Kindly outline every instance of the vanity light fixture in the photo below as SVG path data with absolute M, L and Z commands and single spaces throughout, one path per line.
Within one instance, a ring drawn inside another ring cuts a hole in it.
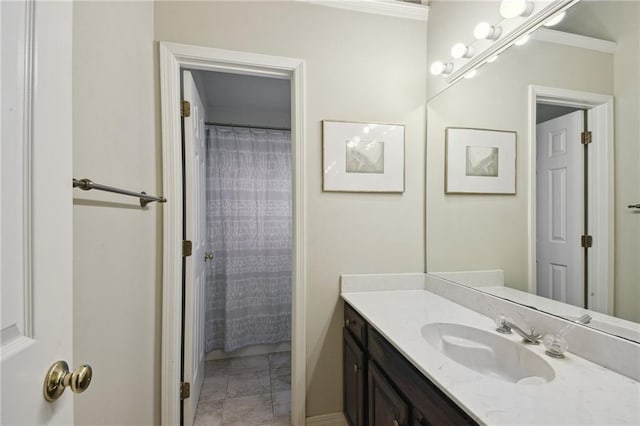
M 453 70 L 453 64 L 451 63 L 446 63 L 446 64 L 440 61 L 436 61 L 431 64 L 430 70 L 433 75 L 445 75 L 450 74 Z
M 534 6 L 533 2 L 526 0 L 501 0 L 500 7 L 500 13 L 503 18 L 507 19 L 514 18 L 520 16 L 525 17 L 530 15 L 533 10 Z
M 492 40 L 497 40 L 501 33 L 501 27 L 497 26 L 493 26 L 486 22 L 482 22 L 477 24 L 474 30 L 474 37 L 479 40 L 485 39 Z
M 451 56 L 455 59 L 465 58 L 469 58 L 473 56 L 473 49 L 463 43 L 457 43 L 452 47 L 451 52 Z
M 562 21 L 566 15 L 566 11 L 563 11 L 563 12 L 553 17 L 543 24 L 546 27 L 551 27 L 556 25 Z
M 525 44 L 530 40 L 531 36 L 528 34 L 526 34 L 514 42 L 514 45 L 519 46 L 521 46 Z
M 477 73 L 477 71 L 475 68 L 464 75 L 464 78 L 467 79 L 471 79 L 475 77 Z

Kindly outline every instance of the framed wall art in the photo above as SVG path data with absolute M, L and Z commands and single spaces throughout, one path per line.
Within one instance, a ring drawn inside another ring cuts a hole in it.
M 404 192 L 404 125 L 346 122 L 323 120 L 323 191 L 356 192 Z
M 445 193 L 450 194 L 516 194 L 516 144 L 517 134 L 513 131 L 491 130 L 447 127 L 445 131 Z

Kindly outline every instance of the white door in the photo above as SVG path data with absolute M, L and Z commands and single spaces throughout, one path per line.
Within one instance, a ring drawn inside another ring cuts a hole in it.
M 584 111 L 576 111 L 569 114 L 538 124 L 536 129 L 537 139 L 537 295 L 584 307 L 584 250 L 581 246 L 581 238 L 584 228 L 584 189 L 583 182 L 584 158 L 581 134 L 584 128 Z
M 185 216 L 186 240 L 192 241 L 192 255 L 185 258 L 185 269 L 184 340 L 184 380 L 191 383 L 191 397 L 184 400 L 184 425 L 192 425 L 204 377 L 204 339 L 205 265 L 206 239 L 205 180 L 206 138 L 204 132 L 204 109 L 191 73 L 183 70 L 183 99 L 190 103 L 190 115 L 184 118 L 183 129 L 184 135 L 185 175 Z
M 24 424 L 30 425 L 73 424 L 73 393 L 68 390 L 55 402 L 46 402 L 43 395 L 43 383 L 46 372 L 55 361 L 64 360 L 73 368 L 72 345 L 73 341 L 72 228 L 72 146 L 71 71 L 72 2 L 57 3 L 25 1 L 19 2 L 0 2 L 1 32 L 1 166 L 2 182 L 0 191 L 1 215 L 1 340 L 1 407 L 0 421 L 3 425 Z

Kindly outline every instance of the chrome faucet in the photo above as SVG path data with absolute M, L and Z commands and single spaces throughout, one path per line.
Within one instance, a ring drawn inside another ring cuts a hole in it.
M 516 325 L 513 321 L 506 317 L 501 314 L 495 321 L 497 327 L 496 330 L 497 331 L 504 334 L 511 334 L 512 329 L 516 331 L 516 333 L 522 337 L 524 343 L 534 344 L 538 344 L 542 339 L 542 335 L 536 332 L 534 327 L 532 327 L 529 333 L 526 332 Z
M 586 314 L 582 315 L 582 316 L 575 320 L 573 321 L 579 324 L 583 324 L 584 325 L 589 324 L 592 319 L 592 318 L 590 315 Z

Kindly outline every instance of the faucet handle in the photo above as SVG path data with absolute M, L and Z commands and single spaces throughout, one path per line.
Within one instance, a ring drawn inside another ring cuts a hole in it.
M 564 358 L 564 352 L 568 349 L 568 345 L 566 341 L 562 335 L 556 334 L 548 334 L 543 338 L 543 343 L 546 349 L 545 353 L 550 356 L 556 358 Z
M 510 319 L 504 315 L 500 314 L 502 315 L 497 316 L 494 321 L 496 325 L 496 331 L 497 331 L 504 334 L 511 334 L 511 323 L 512 323 Z

